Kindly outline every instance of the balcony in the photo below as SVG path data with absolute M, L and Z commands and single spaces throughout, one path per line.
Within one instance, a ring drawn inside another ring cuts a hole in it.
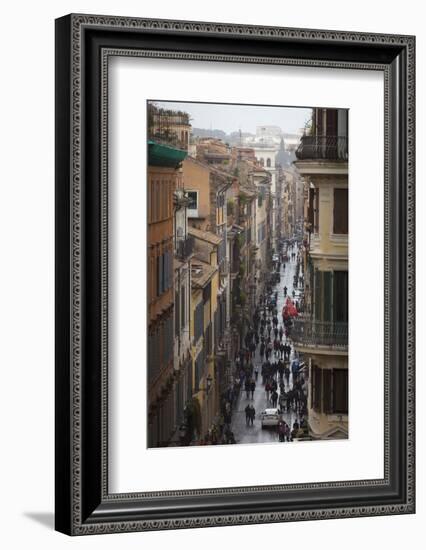
M 348 141 L 347 136 L 308 136 L 306 135 L 301 137 L 300 143 L 295 153 L 298 160 L 331 160 L 348 161 Z
M 294 324 L 291 330 L 291 336 L 297 347 L 319 348 L 323 347 L 332 348 L 341 351 L 347 351 L 348 347 L 348 322 L 325 322 L 319 321 L 309 318 L 300 318 L 293 321 Z
M 186 260 L 193 253 L 194 247 L 194 237 L 190 236 L 185 238 L 178 240 L 176 244 L 176 255 L 178 259 L 182 260 Z

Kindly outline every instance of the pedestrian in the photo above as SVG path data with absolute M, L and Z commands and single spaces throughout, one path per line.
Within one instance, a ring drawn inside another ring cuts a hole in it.
M 277 368 L 279 375 L 281 381 L 283 379 L 284 369 L 284 365 L 281 359 L 281 357 L 278 361 L 277 366 Z
M 251 398 L 253 401 L 255 388 L 256 387 L 256 383 L 254 379 L 252 379 L 250 383 Z
M 271 394 L 271 399 L 273 408 L 276 408 L 278 399 L 278 394 L 276 390 L 274 390 Z
M 269 380 L 268 380 L 265 385 L 266 399 L 268 402 L 269 400 L 269 393 L 271 390 L 271 386 Z
M 289 382 L 290 370 L 287 364 L 285 367 L 285 372 L 284 370 L 286 380 L 288 385 Z
M 285 428 L 284 423 L 281 419 L 278 424 L 277 428 L 279 439 L 280 442 L 284 442 L 285 438 Z
M 259 369 L 257 364 L 256 364 L 254 370 L 255 376 L 255 380 L 257 383 L 259 373 Z
M 245 384 L 246 398 L 249 399 L 250 387 L 250 382 L 248 378 L 246 378 Z
M 245 408 L 246 425 L 248 426 L 249 424 L 251 411 L 249 403 Z
M 278 339 L 275 339 L 274 342 L 274 351 L 275 355 L 279 354 L 279 349 L 280 345 Z
M 282 340 L 284 331 L 283 333 L 283 330 L 282 325 L 280 325 L 279 332 L 279 338 L 281 342 Z
M 252 426 L 253 426 L 254 421 L 256 412 L 255 413 L 255 409 L 253 405 L 250 405 L 250 415 L 249 419 Z

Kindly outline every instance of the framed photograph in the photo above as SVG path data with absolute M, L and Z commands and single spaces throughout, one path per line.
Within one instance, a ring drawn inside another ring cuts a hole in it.
M 414 327 L 415 37 L 407 36 L 71 14 L 56 22 L 56 530 L 74 535 L 415 513 L 414 388 Z

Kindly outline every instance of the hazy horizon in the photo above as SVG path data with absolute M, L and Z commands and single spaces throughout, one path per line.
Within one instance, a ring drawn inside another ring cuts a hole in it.
M 227 134 L 240 131 L 255 134 L 257 126 L 279 126 L 284 134 L 297 134 L 311 117 L 312 109 L 301 107 L 270 106 L 231 104 L 205 103 L 180 102 L 170 101 L 150 100 L 160 107 L 175 110 L 179 110 L 189 113 L 192 127 L 208 130 L 222 130 Z

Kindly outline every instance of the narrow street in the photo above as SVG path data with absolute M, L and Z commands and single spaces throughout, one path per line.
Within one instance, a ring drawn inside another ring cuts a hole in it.
M 261 428 L 260 413 L 267 408 L 272 408 L 271 402 L 267 400 L 265 388 L 262 382 L 261 370 L 262 364 L 258 345 L 256 351 L 254 363 L 259 368 L 259 374 L 254 393 L 253 399 L 247 399 L 244 387 L 242 387 L 232 415 L 232 421 L 231 428 L 235 436 L 236 443 L 253 443 L 278 442 L 278 434 L 275 426 Z M 287 288 L 287 295 L 292 296 L 293 284 L 293 279 L 295 272 L 296 260 L 290 260 L 290 254 L 296 251 L 296 247 L 289 249 L 289 259 L 286 263 L 284 270 L 282 264 L 280 273 L 281 277 L 280 282 L 273 287 L 273 292 L 278 291 L 277 307 L 279 323 L 278 328 L 282 322 L 281 313 L 283 309 L 286 298 L 283 291 L 285 285 Z M 300 414 L 291 408 L 290 411 L 282 413 L 282 418 L 288 425 L 291 429 L 295 421 L 300 422 Z M 249 403 L 255 407 L 256 414 L 253 426 L 246 426 L 245 408 Z M 288 384 L 284 376 L 285 392 L 293 388 L 293 377 L 290 371 Z M 295 357 L 295 353 L 292 345 L 290 358 L 290 365 Z M 291 339 L 284 336 L 283 341 L 291 345 Z M 273 354 L 270 361 L 276 361 Z M 280 395 L 280 389 L 278 385 L 277 392 Z

